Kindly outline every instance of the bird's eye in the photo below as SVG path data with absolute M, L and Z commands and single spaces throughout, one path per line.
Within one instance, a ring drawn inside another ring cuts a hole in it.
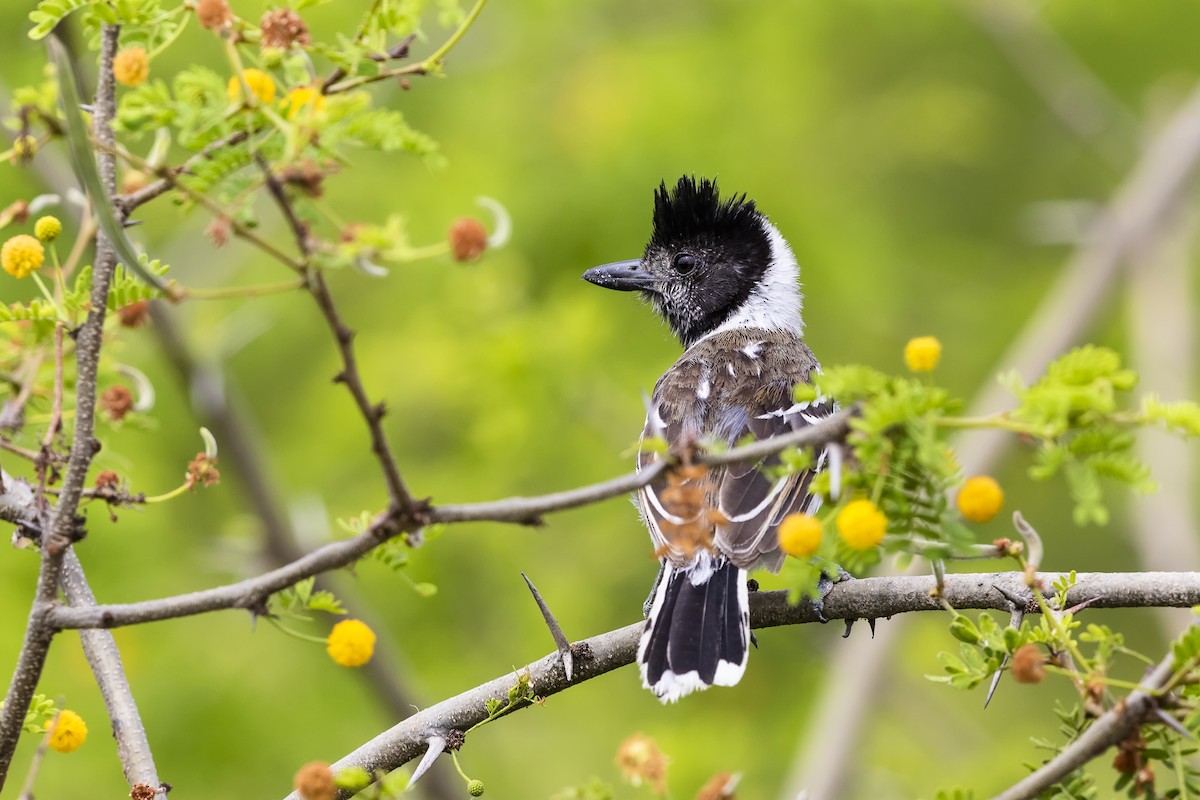
M 685 274 L 689 273 L 696 267 L 697 263 L 696 257 L 689 253 L 679 253 L 674 257 L 673 264 L 676 271 L 681 274 Z

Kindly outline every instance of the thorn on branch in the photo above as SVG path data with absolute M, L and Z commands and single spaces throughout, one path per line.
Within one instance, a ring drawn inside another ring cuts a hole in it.
M 533 596 L 541 612 L 558 650 L 566 678 L 569 683 L 572 679 L 574 663 L 571 645 L 560 624 L 530 579 L 522 572 L 521 574 Z
M 427 739 L 428 747 L 425 754 L 415 769 L 408 783 L 406 791 L 411 790 L 416 783 L 428 770 L 442 753 L 447 751 L 448 745 L 446 738 L 434 735 Z

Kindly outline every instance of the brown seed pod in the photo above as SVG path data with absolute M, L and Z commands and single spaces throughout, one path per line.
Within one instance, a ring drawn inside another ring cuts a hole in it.
M 286 49 L 294 44 L 304 46 L 311 44 L 311 39 L 307 25 L 296 11 L 288 8 L 279 8 L 265 13 L 260 22 L 260 27 L 262 34 L 261 44 L 263 48 L 273 48 Z
M 1019 683 L 1033 684 L 1040 683 L 1045 676 L 1045 658 L 1037 644 L 1029 643 L 1018 648 L 1013 655 L 1012 660 L 1011 672 L 1014 679 Z
M 458 261 L 463 262 L 477 260 L 487 248 L 487 232 L 482 223 L 475 219 L 464 217 L 455 221 L 450 228 L 448 234 L 448 240 L 453 257 Z
M 231 25 L 233 21 L 233 14 L 226 0 L 199 0 L 196 6 L 197 19 L 201 26 L 210 30 L 218 31 Z

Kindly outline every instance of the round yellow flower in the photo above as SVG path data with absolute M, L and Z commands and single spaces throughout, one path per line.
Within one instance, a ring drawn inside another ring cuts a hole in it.
M 23 162 L 33 158 L 37 151 L 37 139 L 31 135 L 26 134 L 17 136 L 13 142 L 13 154 L 17 160 Z
M 315 86 L 302 86 L 291 89 L 280 103 L 285 111 L 286 116 L 290 119 L 294 118 L 300 112 L 303 107 L 308 106 L 315 112 L 322 111 L 326 103 L 326 98 Z
M 35 238 L 26 234 L 19 234 L 7 240 L 0 249 L 0 264 L 7 273 L 17 278 L 24 278 L 41 267 L 45 259 L 45 250 L 43 245 Z
M 904 359 L 908 369 L 914 372 L 930 372 L 936 367 L 940 359 L 942 346 L 939 340 L 931 336 L 924 336 L 910 339 L 904 349 Z
M 859 499 L 848 502 L 838 514 L 835 521 L 839 535 L 848 546 L 857 550 L 869 549 L 880 543 L 884 537 L 887 527 L 887 518 L 871 500 Z
M 58 716 L 50 733 L 49 746 L 57 752 L 68 753 L 75 750 L 86 742 L 88 731 L 87 726 L 84 721 L 76 712 L 69 710 L 63 710 Z
M 982 523 L 991 520 L 1000 510 L 1004 501 L 1004 493 L 997 481 L 988 476 L 974 476 L 965 481 L 956 498 L 956 505 L 962 516 L 973 522 Z
M 801 558 L 805 558 L 814 554 L 820 546 L 823 536 L 823 528 L 821 522 L 811 515 L 797 513 L 786 516 L 778 527 L 778 538 L 781 549 L 790 556 Z
M 45 242 L 50 242 L 57 238 L 62 232 L 62 224 L 60 220 L 53 216 L 46 215 L 41 217 L 35 222 L 34 231 L 36 238 Z
M 354 619 L 339 621 L 331 631 L 327 640 L 327 652 L 337 664 L 347 667 L 358 667 L 368 662 L 372 656 L 376 639 L 375 633 L 364 622 Z
M 259 101 L 270 104 L 274 99 L 276 92 L 276 86 L 270 75 L 256 68 L 248 68 L 242 73 L 246 84 Z M 227 93 L 231 101 L 237 102 L 242 99 L 242 87 L 240 79 L 236 75 L 229 79 L 227 87 Z
M 149 72 L 149 63 L 147 51 L 142 46 L 132 46 L 119 51 L 113 58 L 112 66 L 114 78 L 123 85 L 129 87 L 135 87 L 140 85 L 147 79 Z

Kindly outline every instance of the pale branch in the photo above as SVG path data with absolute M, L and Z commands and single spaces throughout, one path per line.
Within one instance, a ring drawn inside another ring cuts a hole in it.
M 49 613 L 50 624 L 60 629 L 115 627 L 176 618 L 229 608 L 262 611 L 269 595 L 310 577 L 349 565 L 392 536 L 416 530 L 419 525 L 394 508 L 377 516 L 368 529 L 352 538 L 329 543 L 279 568 L 236 583 L 180 595 L 125 604 L 102 605 L 91 608 L 54 607 Z M 662 459 L 652 467 L 622 477 L 579 489 L 530 498 L 515 498 L 489 503 L 433 507 L 423 514 L 420 524 L 474 520 L 529 522 L 547 513 L 599 502 L 641 488 L 671 466 L 670 459 Z M 778 452 L 789 447 L 818 446 L 844 439 L 853 410 L 848 409 L 795 433 L 756 442 L 711 456 L 696 456 L 697 463 L 757 460 L 765 452 Z
M 507 701 L 509 689 L 517 683 L 519 673 L 528 672 L 533 693 L 544 698 L 633 662 L 644 623 L 639 622 L 573 644 L 575 675 L 568 681 L 558 652 L 418 712 L 332 764 L 335 771 L 357 766 L 370 772 L 393 770 L 422 755 L 430 738 L 464 732 L 488 718 L 487 700 Z M 1092 607 L 1139 607 L 1190 606 L 1200 602 L 1200 572 L 1183 573 L 1080 573 L 1066 600 L 1072 604 L 1092 599 Z M 944 610 L 941 603 L 929 595 L 936 583 L 932 576 L 897 576 L 845 581 L 836 584 L 825 598 L 822 613 L 827 620 L 873 619 L 911 612 Z M 990 609 L 1007 612 L 1010 606 L 1000 588 L 1021 595 L 1028 593 L 1022 572 L 946 575 L 942 598 L 957 610 Z M 751 626 L 757 628 L 819 622 L 817 610 L 810 604 L 789 605 L 786 591 L 751 594 Z M 1038 573 L 1045 586 L 1061 576 L 1056 573 Z M 294 793 L 287 800 L 300 800 Z
M 1138 689 L 1132 692 L 1114 707 L 1099 717 L 1073 741 L 1052 759 L 1008 789 L 995 796 L 992 800 L 1030 800 L 1061 781 L 1071 773 L 1083 766 L 1126 738 L 1143 723 L 1153 721 L 1153 713 L 1157 707 L 1156 694 L 1167 686 L 1175 672 L 1176 667 L 1173 654 L 1168 654 L 1140 683 Z
M 166 790 L 159 780 L 153 756 L 142 720 L 128 682 L 118 647 L 110 631 L 93 629 L 79 631 L 84 652 L 92 671 L 106 708 L 126 781 L 130 786 L 141 785 L 149 787 L 155 791 L 155 798 L 166 800 Z M 61 587 L 67 602 L 73 607 L 95 607 L 96 601 L 81 565 L 73 550 L 68 550 L 61 577 Z
M 41 565 L 35 597 L 31 607 L 22 649 L 0 713 L 0 789 L 6 779 L 25 716 L 43 669 L 55 628 L 47 619 L 54 605 L 65 555 L 76 535 L 76 514 L 87 473 L 99 444 L 94 437 L 94 417 L 99 359 L 109 286 L 116 264 L 115 251 L 103 235 L 98 234 L 89 314 L 76 334 L 76 407 L 74 435 L 59 499 L 42 528 Z M 93 137 L 111 147 L 115 141 L 110 122 L 115 114 L 115 86 L 111 63 L 117 48 L 119 27 L 104 26 L 102 36 L 97 88 L 93 108 Z M 99 175 L 111 195 L 115 185 L 115 159 L 102 151 L 98 156 Z M 77 108 L 65 108 L 65 114 L 78 114 Z M 59 76 L 65 86 L 72 76 Z M 94 202 L 109 202 L 106 198 L 94 198 Z

